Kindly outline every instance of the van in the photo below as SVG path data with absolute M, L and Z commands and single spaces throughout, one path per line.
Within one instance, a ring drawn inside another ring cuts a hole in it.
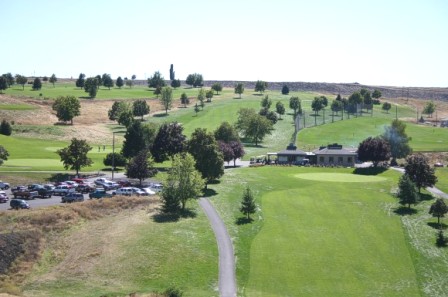
M 79 202 L 84 201 L 84 196 L 82 193 L 76 192 L 71 192 L 66 195 L 61 197 L 61 202 L 63 203 L 67 202 L 68 203 L 75 202 Z
M 20 199 L 12 199 L 10 202 L 10 207 L 13 209 L 17 209 L 15 210 L 22 209 L 28 209 L 30 208 L 29 204 L 25 201 Z

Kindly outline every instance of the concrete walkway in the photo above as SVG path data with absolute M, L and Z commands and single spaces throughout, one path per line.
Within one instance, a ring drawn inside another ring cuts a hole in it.
M 222 220 L 208 199 L 204 198 L 200 198 L 199 203 L 207 216 L 214 232 L 218 247 L 219 255 L 219 289 L 221 297 L 236 297 L 237 291 L 235 272 L 235 261 L 233 247 L 230 237 Z

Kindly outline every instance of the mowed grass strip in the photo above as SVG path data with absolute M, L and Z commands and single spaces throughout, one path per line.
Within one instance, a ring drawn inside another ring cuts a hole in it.
M 37 109 L 37 107 L 31 105 L 25 104 L 0 104 L 0 110 L 19 110 L 17 111 L 32 110 Z
M 390 215 L 384 207 L 392 201 L 389 194 L 379 192 L 375 186 L 362 186 L 358 183 L 330 184 L 323 182 L 300 183 L 300 187 L 282 191 L 272 191 L 262 196 L 263 213 L 265 221 L 262 229 L 252 242 L 250 254 L 250 273 L 246 291 L 246 296 L 420 296 L 413 264 L 406 243 L 399 217 Z

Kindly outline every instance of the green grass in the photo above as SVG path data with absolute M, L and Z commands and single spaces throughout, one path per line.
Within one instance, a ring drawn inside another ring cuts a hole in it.
M 36 109 L 36 107 L 26 104 L 0 104 L 0 110 L 16 110 L 21 111 L 28 110 L 32 110 Z
M 438 181 L 436 185 L 435 186 L 445 193 L 448 193 L 448 167 L 443 167 L 445 168 L 435 168 L 435 172 L 438 179 Z

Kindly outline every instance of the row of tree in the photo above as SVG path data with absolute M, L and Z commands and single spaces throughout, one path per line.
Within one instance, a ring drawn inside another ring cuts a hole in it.
M 17 83 L 17 84 L 21 85 L 23 90 L 24 90 L 24 85 L 28 83 L 28 78 L 25 76 L 18 74 L 16 74 L 14 78 L 11 73 L 6 73 L 1 76 L 0 77 L 0 91 L 3 91 Z M 41 78 L 37 77 L 33 79 L 32 85 L 32 89 L 35 90 L 40 90 L 42 87 L 42 83 Z M 58 79 L 54 73 L 50 78 L 46 77 L 43 78 L 43 81 L 48 81 L 53 84 L 53 88 Z

